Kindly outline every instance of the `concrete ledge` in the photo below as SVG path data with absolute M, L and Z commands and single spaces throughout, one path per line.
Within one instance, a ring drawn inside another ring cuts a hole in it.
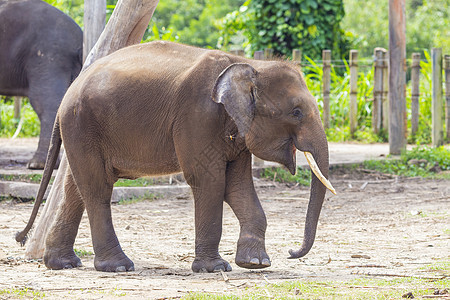
M 0 196 L 9 196 L 22 199 L 34 199 L 36 196 L 39 188 L 39 184 L 21 182 L 13 181 L 0 181 Z M 45 194 L 44 198 L 47 197 L 50 189 L 48 188 Z
M 123 199 L 127 199 L 143 197 L 151 195 L 173 196 L 190 192 L 190 187 L 186 184 L 177 184 L 175 185 L 158 185 L 143 187 L 116 187 L 113 189 L 112 202 L 115 203 Z M 35 199 L 39 188 L 39 184 L 11 181 L 0 181 L 0 196 L 9 196 L 24 199 Z M 44 197 L 46 199 L 51 188 L 51 186 L 49 186 Z

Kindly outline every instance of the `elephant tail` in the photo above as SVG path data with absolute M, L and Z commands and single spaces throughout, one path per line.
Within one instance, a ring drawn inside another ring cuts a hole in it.
M 32 213 L 24 230 L 16 234 L 15 239 L 23 246 L 26 242 L 29 230 L 31 229 L 34 222 L 36 218 L 38 211 L 43 200 L 44 196 L 52 175 L 54 168 L 57 162 L 62 142 L 60 131 L 59 117 L 57 115 L 53 129 L 45 166 L 42 179 L 40 185 L 36 198 L 33 209 Z

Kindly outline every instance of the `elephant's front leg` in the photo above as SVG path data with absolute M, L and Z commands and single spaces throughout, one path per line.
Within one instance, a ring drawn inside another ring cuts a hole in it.
M 251 269 L 264 268 L 271 265 L 269 257 L 266 252 L 265 245 L 265 232 L 267 225 L 266 218 L 263 210 L 254 188 L 252 176 L 251 161 L 251 154 L 247 151 L 242 153 L 238 159 L 228 164 L 226 174 L 226 187 L 225 200 L 231 207 L 238 219 L 240 224 L 240 235 L 237 246 L 237 250 L 235 262 L 238 266 Z
M 197 165 L 195 170 L 184 172 L 187 181 L 191 187 L 193 192 L 195 204 L 195 259 L 192 265 L 193 272 L 204 272 L 231 271 L 231 267 L 229 263 L 221 258 L 218 251 L 218 248 L 222 232 L 222 222 L 223 206 L 225 187 L 225 162 L 202 167 L 201 164 Z

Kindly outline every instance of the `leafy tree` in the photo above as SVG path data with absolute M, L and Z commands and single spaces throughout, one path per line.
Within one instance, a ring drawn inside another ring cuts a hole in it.
M 216 47 L 220 34 L 215 24 L 217 19 L 221 19 L 229 12 L 238 7 L 242 4 L 243 0 L 169 0 L 165 1 L 160 1 L 151 22 L 149 30 L 145 37 L 146 40 L 152 40 L 162 38 L 173 40 L 192 45 L 203 47 Z
M 83 27 L 84 5 L 84 0 L 42 0 L 53 6 L 57 8 L 68 15 L 81 27 Z
M 234 36 L 240 32 L 248 39 L 247 48 L 250 52 L 267 48 L 272 48 L 277 55 L 290 55 L 293 49 L 299 48 L 303 50 L 303 53 L 314 59 L 320 59 L 323 49 L 331 49 L 334 56 L 341 58 L 347 54 L 350 47 L 351 36 L 341 29 L 340 23 L 344 15 L 344 8 L 342 0 L 248 0 L 240 9 L 227 15 L 223 22 L 223 46 L 228 47 Z
M 431 1 L 423 0 L 406 1 L 406 43 L 408 58 L 412 52 L 422 51 L 435 47 L 442 47 L 444 53 L 450 52 L 450 0 L 435 0 Z M 344 5 L 347 13 L 342 22 L 342 26 L 356 36 L 355 43 L 355 48 L 360 50 L 360 55 L 367 58 L 373 54 L 373 49 L 377 47 L 383 47 L 388 49 L 388 1 L 381 1 L 371 0 L 367 1 L 353 0 L 344 0 Z

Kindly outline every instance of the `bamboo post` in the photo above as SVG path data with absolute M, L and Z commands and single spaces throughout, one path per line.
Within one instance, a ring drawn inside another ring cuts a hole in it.
M 238 50 L 231 50 L 230 53 L 237 56 L 241 56 L 244 57 L 245 55 L 245 54 L 244 50 L 240 49 Z
M 322 50 L 323 72 L 322 84 L 323 102 L 323 118 L 324 128 L 326 129 L 330 128 L 330 102 L 329 104 L 330 98 L 331 76 L 331 50 Z
M 14 119 L 18 120 L 20 119 L 21 111 L 22 97 L 18 96 L 15 96 L 14 99 Z
M 302 51 L 299 49 L 293 49 L 292 58 L 293 61 L 299 66 L 301 66 L 302 58 Z
M 358 70 L 358 50 L 350 50 L 350 57 L 349 61 L 350 73 L 350 130 L 352 136 L 356 132 L 357 126 L 357 92 Z
M 82 72 L 91 64 L 96 60 L 123 47 L 139 43 L 142 38 L 159 0 L 119 0 L 105 29 L 90 52 L 83 66 Z M 34 231 L 29 240 L 25 254 L 25 258 L 42 258 L 44 250 L 46 237 L 50 229 L 60 203 L 64 197 L 63 191 L 65 174 L 71 170 L 68 167 L 66 155 L 63 155 L 53 184 L 43 210 L 40 216 Z
M 273 57 L 273 49 L 267 48 L 265 49 L 264 50 L 264 56 L 265 60 L 271 60 Z
M 255 51 L 254 54 L 254 59 L 257 60 L 264 60 L 264 52 L 262 51 Z
M 399 155 L 406 147 L 406 128 L 407 128 L 405 91 L 406 85 L 406 31 L 405 0 L 389 0 L 389 87 L 389 142 L 390 154 Z
M 412 136 L 416 135 L 418 129 L 419 113 L 419 107 L 420 85 L 420 65 L 421 53 L 412 53 L 411 87 L 411 132 Z
M 389 126 L 389 101 L 388 97 L 389 79 L 389 72 L 388 55 L 388 51 L 383 48 L 379 48 L 382 49 L 382 59 L 383 63 L 382 74 L 383 78 L 382 97 L 382 127 L 384 130 L 388 130 Z
M 445 55 L 444 58 L 445 81 L 445 94 L 446 102 L 445 100 L 446 112 L 446 139 L 449 144 L 450 142 L 450 55 Z
M 443 131 L 444 117 L 443 108 L 442 85 L 442 48 L 434 48 L 431 50 L 432 70 L 432 146 L 435 147 L 441 146 L 443 143 Z
M 372 118 L 372 127 L 375 134 L 379 134 L 382 127 L 382 107 L 383 85 L 383 53 L 381 48 L 374 48 L 374 82 L 373 95 Z
M 93 47 L 97 41 L 101 34 L 105 26 L 106 18 L 106 0 L 85 0 L 84 3 L 84 19 L 83 42 L 83 61 L 85 60 L 90 51 Z

